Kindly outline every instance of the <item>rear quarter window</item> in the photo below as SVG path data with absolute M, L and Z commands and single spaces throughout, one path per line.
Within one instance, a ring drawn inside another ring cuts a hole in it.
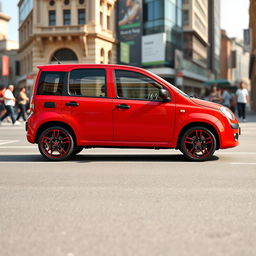
M 64 79 L 66 72 L 42 72 L 40 77 L 37 91 L 37 95 L 54 95 L 59 96 L 57 95 L 62 95 L 64 83 Z

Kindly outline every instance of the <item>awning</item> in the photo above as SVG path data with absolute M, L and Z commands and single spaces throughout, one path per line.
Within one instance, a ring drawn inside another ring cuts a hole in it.
M 227 80 L 223 79 L 216 79 L 218 80 L 213 80 L 207 81 L 203 84 L 205 84 L 209 86 L 211 86 L 215 84 L 216 85 L 220 88 L 227 87 L 231 87 L 231 83 Z

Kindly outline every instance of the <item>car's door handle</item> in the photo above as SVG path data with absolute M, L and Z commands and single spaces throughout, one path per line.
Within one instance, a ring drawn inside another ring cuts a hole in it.
M 64 105 L 69 106 L 75 107 L 80 105 L 78 104 L 80 103 L 75 102 L 69 102 Z
M 130 109 L 130 106 L 126 104 L 120 104 L 115 106 L 117 107 L 115 108 L 124 109 Z

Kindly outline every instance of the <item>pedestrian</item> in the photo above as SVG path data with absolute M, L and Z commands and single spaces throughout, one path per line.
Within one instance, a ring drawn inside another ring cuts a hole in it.
M 230 104 L 231 96 L 229 92 L 228 92 L 226 88 L 224 88 L 222 89 L 221 98 L 221 104 L 226 107 L 230 108 Z
M 5 86 L 1 86 L 0 89 L 0 119 L 1 117 L 5 112 L 6 111 L 4 101 L 4 95 L 6 88 Z
M 13 94 L 14 88 L 14 86 L 13 85 L 9 85 L 8 89 L 4 92 L 4 101 L 5 107 L 7 111 L 1 118 L 0 121 L 0 123 L 6 118 L 10 115 L 13 125 L 19 125 L 19 121 L 16 121 L 15 117 L 13 116 L 15 115 L 14 110 L 15 102 L 16 100 Z
M 212 102 L 216 103 L 220 103 L 221 102 L 221 98 L 220 93 L 217 87 L 217 85 L 213 84 L 211 87 L 211 92 L 209 96 L 209 100 Z
M 240 120 L 244 122 L 246 122 L 246 104 L 249 103 L 249 95 L 248 91 L 245 87 L 245 83 L 244 82 L 240 82 L 240 87 L 236 92 L 237 105 L 238 111 L 238 115 Z
M 204 95 L 202 97 L 203 100 L 209 101 L 210 99 L 210 95 L 211 91 L 208 87 L 207 89 L 206 87 Z
M 24 122 L 26 121 L 26 105 L 29 99 L 28 98 L 26 94 L 26 88 L 24 87 L 23 86 L 20 90 L 20 92 L 18 98 L 18 106 L 20 111 L 18 115 L 16 120 L 19 120 L 20 117 L 22 117 Z
M 230 88 L 229 91 L 231 97 L 230 100 L 230 108 L 235 115 L 237 102 L 236 98 L 235 91 L 234 93 L 233 88 Z

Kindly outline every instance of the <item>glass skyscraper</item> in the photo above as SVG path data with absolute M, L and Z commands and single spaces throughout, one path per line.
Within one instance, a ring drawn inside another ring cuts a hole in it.
M 165 40 L 164 44 L 165 50 L 165 58 L 163 62 L 159 64 L 154 66 L 162 66 L 173 68 L 175 67 L 175 50 L 182 50 L 182 0 L 143 0 L 143 36 L 150 35 L 161 33 L 165 33 Z M 153 65 L 143 65 L 146 67 L 152 66 Z

